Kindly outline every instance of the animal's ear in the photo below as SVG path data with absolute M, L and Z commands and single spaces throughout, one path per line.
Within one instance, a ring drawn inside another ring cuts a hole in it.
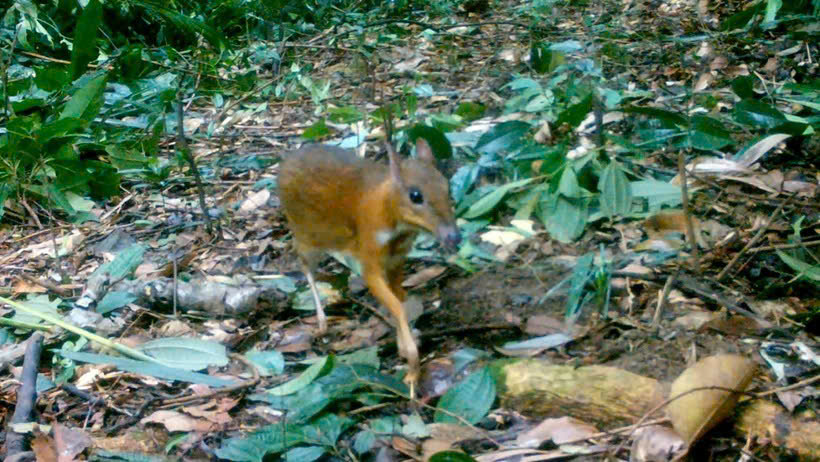
M 391 176 L 394 182 L 401 187 L 404 187 L 404 183 L 401 174 L 400 164 L 400 160 L 398 155 L 390 142 L 389 141 L 385 143 L 388 154 L 389 162 L 389 167 Z
M 416 154 L 419 159 L 428 163 L 434 163 L 435 160 L 433 155 L 432 150 L 428 142 L 422 137 L 418 137 L 416 141 Z

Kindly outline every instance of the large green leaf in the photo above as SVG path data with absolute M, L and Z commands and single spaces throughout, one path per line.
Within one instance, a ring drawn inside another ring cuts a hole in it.
M 442 131 L 433 127 L 421 124 L 417 124 L 407 131 L 409 141 L 414 142 L 419 138 L 426 140 L 430 146 L 435 157 L 440 159 L 444 159 L 452 157 L 452 147 L 449 141 Z
M 71 70 L 72 79 L 76 79 L 86 71 L 87 65 L 97 58 L 98 54 L 98 50 L 96 42 L 97 33 L 102 19 L 102 8 L 99 0 L 90 0 L 85 6 L 77 22 L 72 49 Z
M 778 250 L 777 253 L 781 260 L 794 270 L 799 272 L 798 277 L 804 277 L 816 282 L 820 282 L 820 265 L 817 264 L 813 265 L 799 259 L 795 258 L 784 252 Z
M 531 128 L 530 124 L 519 121 L 508 121 L 497 125 L 482 135 L 475 147 L 476 151 L 487 154 L 496 153 L 517 147 L 523 137 Z
M 490 373 L 488 368 L 484 367 L 480 370 L 472 373 L 459 383 L 448 390 L 439 400 L 434 420 L 439 423 L 461 423 L 457 416 L 472 424 L 479 422 L 488 412 L 496 397 L 496 389 L 495 382 Z
M 706 116 L 699 115 L 693 117 L 690 135 L 690 141 L 693 148 L 704 150 L 718 150 L 732 142 L 731 135 L 728 131 L 724 129 L 720 121 Z
M 542 220 L 550 236 L 563 243 L 569 243 L 580 237 L 583 232 L 586 225 L 589 212 L 587 200 L 568 198 L 559 194 L 555 200 L 555 204 L 551 214 L 546 215 L 542 214 Z
M 563 123 L 567 123 L 573 128 L 577 127 L 585 118 L 592 108 L 592 94 L 590 93 L 579 102 L 570 106 L 560 113 L 558 117 L 555 125 L 560 127 Z
M 734 111 L 734 118 L 738 123 L 765 128 L 773 128 L 785 122 L 786 118 L 782 113 L 772 106 L 757 100 L 751 99 L 744 99 L 735 106 Z
M 430 456 L 429 462 L 477 462 L 473 458 L 466 454 L 462 452 L 452 451 L 443 451 L 436 453 L 431 457 Z
M 333 367 L 334 360 L 330 357 L 325 357 L 312 365 L 307 369 L 297 378 L 271 389 L 266 392 L 273 396 L 283 396 L 295 393 L 309 385 L 310 383 Z
M 679 113 L 651 107 L 645 107 L 631 106 L 624 108 L 624 112 L 646 115 L 659 121 L 667 128 L 684 127 L 688 126 L 688 119 Z
M 153 340 L 140 345 L 137 349 L 167 365 L 181 369 L 194 371 L 204 369 L 210 366 L 222 367 L 228 364 L 227 352 L 225 346 L 216 342 L 193 338 L 170 337 Z
M 625 216 L 630 213 L 632 206 L 632 190 L 631 185 L 619 163 L 613 160 L 604 170 L 599 180 L 600 199 L 600 203 L 602 214 L 607 217 L 612 217 L 618 215 Z
M 528 184 L 534 180 L 533 178 L 524 179 L 516 181 L 500 186 L 484 196 L 472 205 L 463 215 L 464 218 L 469 219 L 478 217 L 492 211 L 504 197 L 508 193 L 514 189 Z
M 103 103 L 103 94 L 107 78 L 106 74 L 100 74 L 86 81 L 84 86 L 77 90 L 63 109 L 59 117 L 60 119 L 69 118 L 78 118 L 90 123 L 97 115 Z
M 227 380 L 211 376 L 207 374 L 203 374 L 170 367 L 154 363 L 98 354 L 86 353 L 63 350 L 57 350 L 59 354 L 70 359 L 77 361 L 95 364 L 111 364 L 121 370 L 141 374 L 152 376 L 164 380 L 173 380 L 192 383 L 198 383 L 208 385 L 214 387 L 222 387 L 234 385 L 234 381 Z

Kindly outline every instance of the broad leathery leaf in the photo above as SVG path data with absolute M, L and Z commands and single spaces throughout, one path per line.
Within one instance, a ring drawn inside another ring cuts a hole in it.
M 96 42 L 98 31 L 102 17 L 102 9 L 99 0 L 90 0 L 83 9 L 76 25 L 73 45 L 72 48 L 71 71 L 72 80 L 77 78 L 85 72 L 88 64 L 97 58 L 98 54 L 98 48 Z
M 579 102 L 570 106 L 559 114 L 555 124 L 556 126 L 560 126 L 564 123 L 568 123 L 571 127 L 575 128 L 582 122 L 592 109 L 592 94 L 590 93 Z
M 646 199 L 648 204 L 648 212 L 654 212 L 660 210 L 662 206 L 677 207 L 682 202 L 681 191 L 679 186 L 664 182 L 655 180 L 643 180 L 631 182 L 631 186 L 633 198 L 639 198 Z
M 86 81 L 84 86 L 77 90 L 65 106 L 59 117 L 60 119 L 69 118 L 78 118 L 90 123 L 97 115 L 103 103 L 103 94 L 105 87 L 107 78 L 107 74 L 100 74 Z
M 408 140 L 414 144 L 418 138 L 424 139 L 429 145 L 435 158 L 440 159 L 444 159 L 451 158 L 453 152 L 451 144 L 443 132 L 437 128 L 422 124 L 417 124 L 407 131 Z
M 583 196 L 583 192 L 579 184 L 575 170 L 570 166 L 566 166 L 561 176 L 558 187 L 558 193 L 563 196 L 569 198 L 578 198 Z
M 732 90 L 738 97 L 743 98 L 754 98 L 754 84 L 756 80 L 753 76 L 748 75 L 746 76 L 740 76 L 732 80 L 731 85 Z
M 497 125 L 492 128 L 483 135 L 481 137 L 475 147 L 476 152 L 490 154 L 505 150 L 509 150 L 509 148 L 517 144 L 531 128 L 530 124 L 520 121 L 508 121 Z
M 323 358 L 312 365 L 307 369 L 298 377 L 292 380 L 267 391 L 268 394 L 275 396 L 284 396 L 292 394 L 302 389 L 311 383 L 332 367 L 334 362 L 331 355 Z
M 429 462 L 476 462 L 475 459 L 464 453 L 456 451 L 449 450 L 447 451 L 443 451 L 436 453 L 430 457 Z
M 676 431 L 690 445 L 695 443 L 698 439 L 730 414 L 741 395 L 717 389 L 690 390 L 705 387 L 722 387 L 744 392 L 755 374 L 756 364 L 745 356 L 726 354 L 706 357 L 684 371 L 671 385 L 670 398 L 680 397 L 671 402 L 667 407 L 667 413 Z
M 115 310 L 135 301 L 138 297 L 134 294 L 126 291 L 109 291 L 97 305 L 95 311 L 100 314 L 105 314 Z
M 588 216 L 588 202 L 584 199 L 571 199 L 559 194 L 553 213 L 545 217 L 544 224 L 550 236 L 563 243 L 569 243 L 580 237 L 584 230 Z
M 617 161 L 612 161 L 604 170 L 599 180 L 600 199 L 600 203 L 602 214 L 608 217 L 612 217 L 618 215 L 625 216 L 630 213 L 632 206 L 632 191 L 631 184 L 628 180 L 620 165 Z
M 765 128 L 773 128 L 785 122 L 786 118 L 782 113 L 772 106 L 757 100 L 751 99 L 744 99 L 735 106 L 734 111 L 734 118 L 738 123 Z
M 205 374 L 187 371 L 158 364 L 112 356 L 63 350 L 58 350 L 57 353 L 72 360 L 94 364 L 110 364 L 121 370 L 129 372 L 151 376 L 163 380 L 174 380 L 183 382 L 203 384 L 214 387 L 223 387 L 235 385 L 235 381 L 227 380 L 215 377 Z
M 171 337 L 153 340 L 140 345 L 137 349 L 148 355 L 153 357 L 170 366 L 191 371 L 200 370 L 210 366 L 222 367 L 228 364 L 227 352 L 224 345 L 214 342 L 200 339 L 177 337 Z
M 469 164 L 460 167 L 452 177 L 450 181 L 450 188 L 453 201 L 457 204 L 459 204 L 476 181 L 480 172 L 480 167 L 474 164 Z
M 325 118 L 322 118 L 304 130 L 302 134 L 302 138 L 313 141 L 326 137 L 331 133 L 325 122 Z
M 731 135 L 728 131 L 723 128 L 721 122 L 715 119 L 705 116 L 699 115 L 692 117 L 692 125 L 690 135 L 690 142 L 693 148 L 704 150 L 717 150 L 731 143 L 732 142 Z
M 315 444 L 319 444 L 329 447 L 334 447 L 342 433 L 353 424 L 353 420 L 347 417 L 341 417 L 333 413 L 329 413 L 317 419 L 310 425 L 303 427 L 303 433 L 305 436 L 305 440 Z
M 280 423 L 263 427 L 247 436 L 237 437 L 224 440 L 222 446 L 215 451 L 217 458 L 239 462 L 262 462 L 264 457 L 269 453 L 280 453 L 291 447 L 306 442 L 302 426 Z
M 315 446 L 308 446 L 304 447 L 300 446 L 291 449 L 284 454 L 284 460 L 288 462 L 312 462 L 322 456 L 326 451 L 325 447 Z
M 493 210 L 504 197 L 508 193 L 514 189 L 524 186 L 532 182 L 535 178 L 529 178 L 516 181 L 500 186 L 480 199 L 471 206 L 462 216 L 467 219 L 475 218 L 485 214 Z
M 737 29 L 741 29 L 746 27 L 750 24 L 752 20 L 757 14 L 762 12 L 766 5 L 766 2 L 759 2 L 744 10 L 729 17 L 720 24 L 720 31 L 731 31 Z
M 669 128 L 684 127 L 688 126 L 688 121 L 685 117 L 678 113 L 651 107 L 645 107 L 631 106 L 624 109 L 624 112 L 629 113 L 641 114 L 658 120 L 663 124 L 665 128 Z
M 812 265 L 802 260 L 795 258 L 784 252 L 778 250 L 777 253 L 781 260 L 791 268 L 799 273 L 798 277 L 804 277 L 820 283 L 820 265 Z
M 260 375 L 265 376 L 277 375 L 282 373 L 284 369 L 285 363 L 284 357 L 281 352 L 273 350 L 267 351 L 252 350 L 247 352 L 244 356 L 258 368 Z
M 358 432 L 354 438 L 353 448 L 356 453 L 361 455 L 371 450 L 374 446 L 376 442 L 376 435 L 373 431 L 369 430 L 365 430 Z
M 439 423 L 461 423 L 457 416 L 472 424 L 479 422 L 488 412 L 496 397 L 496 387 L 495 382 L 486 366 L 468 376 L 459 383 L 448 390 L 439 400 L 434 420 Z
M 112 280 L 123 278 L 130 274 L 142 263 L 145 247 L 139 244 L 135 244 L 122 251 L 121 251 L 113 261 L 104 264 L 93 274 L 108 274 Z
M 46 144 L 54 138 L 75 135 L 73 136 L 79 135 L 79 130 L 85 127 L 87 122 L 77 118 L 67 117 L 65 118 L 58 119 L 45 124 L 36 131 L 37 141 L 42 144 Z

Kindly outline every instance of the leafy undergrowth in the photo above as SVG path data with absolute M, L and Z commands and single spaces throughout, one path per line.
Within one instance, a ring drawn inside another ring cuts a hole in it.
M 33 421 L 54 428 L 13 427 L 29 435 L 37 459 L 65 455 L 106 459 L 216 458 L 247 462 L 275 456 L 290 460 L 549 460 L 553 458 L 659 460 L 689 450 L 694 461 L 820 457 L 816 411 L 820 294 L 818 156 L 817 12 L 806 1 L 784 6 L 777 2 L 661 2 L 656 9 L 646 2 L 444 2 L 413 11 L 402 2 L 367 10 L 284 7 L 275 27 L 258 19 L 271 11 L 255 11 L 248 23 L 215 6 L 187 41 L 158 27 L 179 48 L 123 45 L 118 34 L 110 36 L 112 62 L 97 57 L 97 26 L 112 34 L 117 28 L 93 0 L 77 18 L 69 64 L 36 54 L 47 42 L 22 8 L 17 18 L 31 36 L 13 34 L 16 54 L 6 60 L 6 123 L 0 154 L 0 301 L 6 313 L 2 354 L 7 364 L 20 363 L 32 331 L 42 331 L 46 346 L 36 379 L 19 378 L 40 393 Z M 397 352 L 394 330 L 363 283 L 355 264 L 340 256 L 324 261 L 318 283 L 329 314 L 329 331 L 318 335 L 313 302 L 292 248 L 276 189 L 279 157 L 307 140 L 334 143 L 374 158 L 381 152 L 387 120 L 393 120 L 393 144 L 406 153 L 417 136 L 429 141 L 447 178 L 463 241 L 455 253 L 447 253 L 427 235 L 417 239 L 406 266 L 407 312 L 415 322 L 422 355 L 422 376 L 412 400 L 402 378 L 407 366 Z M 146 12 L 188 31 L 197 21 L 154 6 Z M 5 380 L 5 403 L 16 403 L 17 382 Z M 272 41 L 260 29 L 266 24 L 283 35 Z M 188 155 L 192 153 L 202 185 L 193 176 Z

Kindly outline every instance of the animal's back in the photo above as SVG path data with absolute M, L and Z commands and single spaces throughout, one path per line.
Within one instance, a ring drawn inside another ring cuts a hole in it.
M 356 232 L 356 213 L 363 198 L 383 177 L 386 170 L 384 166 L 358 157 L 350 151 L 336 147 L 323 145 L 310 145 L 293 152 L 281 163 L 278 180 L 281 203 L 297 244 L 305 250 L 349 250 L 355 246 Z

